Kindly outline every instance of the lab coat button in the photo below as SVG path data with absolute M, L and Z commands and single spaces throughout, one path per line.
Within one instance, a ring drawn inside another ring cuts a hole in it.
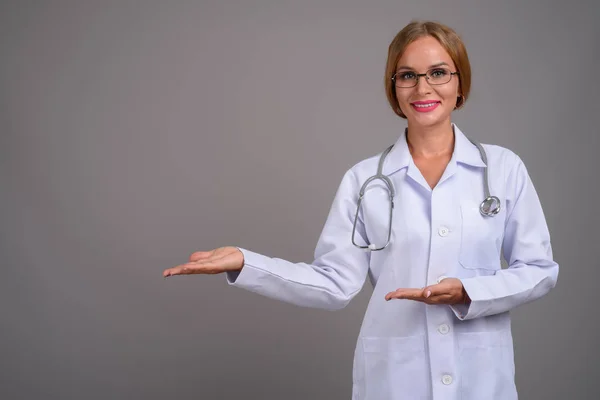
M 439 334 L 440 333 L 444 335 L 448 333 L 449 331 L 450 330 L 448 325 L 447 324 L 443 324 L 438 327 Z
M 453 380 L 452 376 L 448 375 L 444 375 L 442 378 L 442 383 L 446 385 L 450 385 L 451 384 Z
M 438 234 L 442 237 L 446 237 L 449 233 L 449 229 L 447 227 L 443 226 L 438 229 Z

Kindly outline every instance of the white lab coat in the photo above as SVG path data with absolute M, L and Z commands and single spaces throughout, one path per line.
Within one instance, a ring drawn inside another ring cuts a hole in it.
M 476 148 L 455 125 L 455 148 L 451 159 L 437 186 L 432 191 L 413 161 L 403 132 L 385 161 L 382 172 L 392 180 L 396 193 L 391 244 L 384 250 L 370 253 L 356 248 L 350 241 L 359 190 L 363 182 L 376 173 L 380 154 L 364 160 L 347 171 L 338 190 L 315 251 L 315 260 L 311 263 L 293 263 L 242 249 L 246 264 L 240 272 L 226 274 L 229 284 L 296 305 L 334 310 L 343 308 L 359 292 L 368 276 L 374 288 L 361 328 L 355 350 L 353 369 L 353 400 L 419 400 L 423 399 L 500 400 L 517 399 L 514 377 L 514 360 L 509 311 L 517 306 L 538 299 L 555 286 L 559 265 L 553 261 L 549 233 L 538 197 L 522 161 L 510 150 L 494 145 L 484 145 L 488 159 L 490 192 L 501 199 L 503 209 L 494 217 L 482 217 L 478 208 L 484 197 L 483 180 L 484 164 Z M 419 288 L 436 283 L 443 277 L 455 277 L 461 280 L 471 300 L 470 306 L 429 305 L 416 301 L 384 299 L 385 294 L 398 288 Z M 364 198 L 357 229 L 357 241 L 385 244 L 389 217 L 388 198 L 381 181 L 374 181 Z M 501 250 L 509 266 L 508 270 L 501 268 Z

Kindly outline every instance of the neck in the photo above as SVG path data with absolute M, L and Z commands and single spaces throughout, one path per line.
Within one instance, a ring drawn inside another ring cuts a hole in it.
M 447 155 L 453 153 L 454 143 L 454 136 L 452 127 L 449 121 L 446 123 L 430 127 L 414 126 L 408 123 L 407 143 L 412 156 L 422 158 L 433 158 Z

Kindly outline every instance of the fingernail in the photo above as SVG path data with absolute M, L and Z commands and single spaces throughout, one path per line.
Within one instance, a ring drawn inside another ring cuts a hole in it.
M 431 291 L 427 291 L 425 298 L 426 296 L 426 298 L 430 297 L 431 293 Z

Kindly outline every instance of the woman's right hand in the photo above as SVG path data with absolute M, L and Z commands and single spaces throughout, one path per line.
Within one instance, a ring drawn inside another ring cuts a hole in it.
M 163 274 L 164 278 L 175 275 L 196 274 L 216 274 L 231 271 L 240 271 L 244 263 L 244 258 L 242 252 L 236 247 L 227 246 L 208 251 L 203 251 L 195 252 L 191 255 L 188 263 L 176 266 L 176 267 L 164 270 Z

